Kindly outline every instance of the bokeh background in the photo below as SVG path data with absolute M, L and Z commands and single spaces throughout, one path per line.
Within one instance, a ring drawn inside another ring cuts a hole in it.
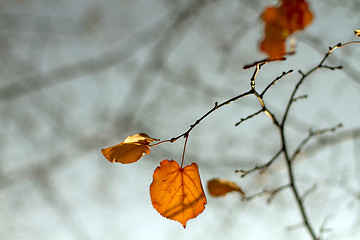
M 131 165 L 111 164 L 102 155 L 100 149 L 119 143 L 129 135 L 144 132 L 155 138 L 168 139 L 179 135 L 212 107 L 216 101 L 221 102 L 248 90 L 252 70 L 243 70 L 241 66 L 267 57 L 257 49 L 263 35 L 263 25 L 259 18 L 265 7 L 277 3 L 269 0 L 180 0 L 108 0 L 104 1 L 86 0 L 0 0 L 0 239 L 6 240 L 153 239 L 309 239 L 290 189 L 282 191 L 268 204 L 266 195 L 244 203 L 236 193 L 217 199 L 209 196 L 205 211 L 194 220 L 190 220 L 185 231 L 179 223 L 161 217 L 152 207 L 148 190 L 154 170 L 162 159 L 181 160 L 183 141 L 153 147 L 150 155 Z M 287 128 L 288 144 L 293 150 L 310 130 L 317 130 L 343 124 L 342 129 L 314 138 L 304 149 L 295 166 L 295 177 L 314 228 L 323 239 L 359 239 L 360 177 L 360 101 L 360 45 L 355 44 L 335 51 L 327 63 L 331 66 L 343 65 L 345 69 L 334 71 L 324 69 L 312 74 L 302 86 L 299 95 L 307 94 L 307 98 L 298 101 L 291 110 Z M 277 130 L 265 113 L 234 127 L 239 120 L 259 110 L 259 104 L 253 96 L 233 103 L 213 113 L 191 132 L 186 152 L 185 163 L 196 162 L 199 166 L 204 188 L 208 179 L 219 177 L 235 181 L 250 195 L 286 184 L 288 175 L 281 156 L 264 174 L 253 173 L 242 179 L 235 169 L 249 169 L 270 159 L 281 148 Z M 282 79 L 268 91 L 265 101 L 277 116 L 281 116 L 290 94 L 300 76 L 299 69 L 305 72 L 318 64 L 331 45 L 357 40 L 352 31 L 360 28 L 360 0 L 308 0 L 316 19 L 306 30 L 295 35 L 297 43 L 296 54 L 285 61 L 268 64 L 262 68 L 257 79 L 257 86 L 260 90 L 283 72 L 291 69 L 295 72 Z

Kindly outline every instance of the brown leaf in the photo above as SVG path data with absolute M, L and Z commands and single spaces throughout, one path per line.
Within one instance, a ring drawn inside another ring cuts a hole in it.
M 185 229 L 187 220 L 197 217 L 205 208 L 207 201 L 202 186 L 197 164 L 193 163 L 182 168 L 178 164 L 175 160 L 163 160 L 153 173 L 153 181 L 150 187 L 150 195 L 153 206 L 162 216 L 180 222 Z
M 209 193 L 214 197 L 225 196 L 227 193 L 235 191 L 240 193 L 243 196 L 241 197 L 245 197 L 245 194 L 239 186 L 235 183 L 231 181 L 216 178 L 209 181 L 208 180 L 208 185 L 207 185 Z
M 128 136 L 124 141 L 119 144 L 103 149 L 102 148 L 102 152 L 105 158 L 111 162 L 119 162 L 125 164 L 133 163 L 139 160 L 145 153 L 148 154 L 150 153 L 149 144 L 155 141 L 159 141 L 159 139 L 155 139 L 150 137 L 144 133 L 140 133 L 134 135 Z

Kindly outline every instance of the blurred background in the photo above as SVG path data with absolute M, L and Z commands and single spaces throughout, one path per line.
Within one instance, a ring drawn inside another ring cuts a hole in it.
M 301 224 L 302 220 L 291 190 L 283 190 L 268 204 L 266 195 L 244 203 L 236 192 L 223 198 L 213 198 L 207 194 L 208 202 L 205 211 L 195 219 L 189 221 L 185 230 L 178 222 L 165 219 L 152 207 L 148 190 L 155 169 L 163 159 L 181 160 L 183 140 L 159 145 L 151 149 L 151 154 L 130 165 L 112 164 L 102 156 L 101 149 L 121 142 L 129 135 L 144 132 L 155 138 L 169 139 L 182 133 L 217 102 L 221 102 L 248 90 L 252 70 L 243 70 L 242 66 L 267 57 L 257 49 L 263 36 L 263 25 L 259 18 L 265 7 L 277 3 L 269 0 L 183 0 L 179 1 L 161 0 L 78 0 L 0 0 L 0 239 L 7 240 L 51 240 L 171 239 L 309 239 L 309 234 Z M 360 179 L 360 68 L 360 45 L 354 44 L 335 51 L 326 64 L 333 66 L 342 65 L 345 69 L 333 71 L 324 68 L 310 76 L 299 91 L 299 95 L 307 94 L 308 98 L 297 101 L 291 111 L 286 129 L 289 148 L 294 149 L 310 132 L 343 124 L 342 128 L 315 138 L 304 148 L 295 165 L 295 177 L 314 228 L 323 239 L 359 239 Z M 256 99 L 251 95 L 214 112 L 192 131 L 187 146 L 185 163 L 197 162 L 205 189 L 207 180 L 216 177 L 225 178 L 236 182 L 250 195 L 288 183 L 286 168 L 282 156 L 264 174 L 254 173 L 242 178 L 235 170 L 248 169 L 268 161 L 280 148 L 279 133 L 265 113 L 234 127 L 235 122 L 261 109 Z M 307 71 L 319 63 L 330 46 L 359 39 L 352 32 L 360 27 L 360 0 L 308 0 L 315 17 L 312 24 L 303 32 L 296 33 L 296 53 L 283 62 L 270 63 L 262 68 L 257 78 L 257 86 L 260 91 L 284 71 L 294 69 L 293 73 L 280 80 L 265 95 L 266 104 L 280 119 L 293 88 L 301 76 L 297 70 Z

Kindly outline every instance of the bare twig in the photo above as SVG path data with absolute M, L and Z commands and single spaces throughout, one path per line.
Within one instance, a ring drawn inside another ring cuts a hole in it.
M 190 128 L 185 132 L 176 137 L 171 138 L 170 141 L 170 142 L 174 142 L 180 138 L 182 137 L 186 137 L 193 129 L 195 127 L 203 120 L 209 115 L 216 110 L 237 100 L 246 96 L 253 94 L 253 90 L 250 90 L 246 92 L 236 96 L 228 100 L 223 102 L 224 103 L 218 104 L 216 101 L 214 107 L 201 117 L 197 120 L 193 123 L 195 124 L 190 125 Z
M 330 128 L 326 128 L 321 130 L 315 131 L 311 131 L 310 129 L 308 136 L 301 141 L 301 142 L 295 150 L 292 156 L 291 157 L 291 161 L 295 161 L 294 160 L 299 153 L 301 152 L 304 147 L 312 138 L 316 136 L 321 135 L 328 132 L 334 132 L 338 129 L 342 127 L 342 124 L 340 123 L 335 126 Z
M 279 80 L 285 76 L 293 72 L 293 70 L 288 70 L 290 71 L 284 72 L 278 77 L 269 84 L 263 91 L 260 95 L 262 97 L 263 97 L 267 90 L 272 86 Z
M 326 217 L 325 218 L 323 221 L 323 222 L 320 227 L 319 231 L 319 235 L 320 235 L 319 239 L 325 239 L 321 236 L 324 235 L 324 233 L 332 231 L 330 230 L 332 229 L 325 226 L 329 223 L 328 222 L 332 216 L 333 215 L 330 215 Z
M 243 69 L 247 69 L 251 68 L 260 64 L 264 64 L 275 61 L 283 61 L 287 59 L 284 57 L 280 57 L 282 58 L 264 59 L 259 61 L 253 62 L 255 63 L 248 64 L 243 67 Z
M 321 68 L 326 68 L 332 70 L 341 69 L 344 67 L 340 65 L 338 66 L 334 66 L 322 65 Z
M 309 96 L 305 94 L 303 95 L 299 95 L 301 96 L 295 97 L 293 98 L 293 102 L 295 102 L 301 99 L 305 99 Z
M 235 126 L 237 126 L 241 124 L 243 122 L 252 118 L 265 111 L 265 109 L 263 108 L 258 111 L 244 118 L 241 118 L 239 122 L 235 123 Z
M 304 201 L 306 197 L 310 195 L 310 194 L 316 190 L 317 186 L 315 183 L 311 188 L 307 189 L 302 195 L 301 197 L 302 201 Z
M 248 116 L 245 120 L 255 116 L 262 112 L 264 112 L 272 119 L 275 124 L 279 126 L 278 122 L 274 115 L 265 105 L 262 95 L 277 81 L 284 76 L 292 72 L 292 69 L 287 72 L 283 72 L 281 76 L 277 77 L 274 81 L 271 82 L 269 86 L 268 85 L 261 95 L 255 89 L 255 80 L 260 69 L 263 65 L 270 62 L 275 61 L 285 60 L 285 58 L 280 58 L 278 59 L 265 59 L 254 63 L 249 65 L 244 66 L 244 70 L 250 68 L 254 66 L 256 67 L 250 80 L 250 90 L 243 93 L 225 101 L 219 104 L 216 101 L 214 107 L 201 117 L 192 124 L 187 131 L 177 136 L 165 141 L 175 142 L 177 140 L 182 137 L 186 137 L 193 129 L 195 127 L 204 119 L 213 112 L 218 109 L 248 95 L 255 95 L 262 107 L 262 109 L 252 115 Z
M 332 47 L 329 47 L 329 51 L 325 55 L 318 65 L 308 71 L 308 72 L 304 73 L 300 71 L 301 77 L 291 94 L 280 125 L 278 126 L 280 130 L 281 139 L 283 152 L 287 165 L 288 175 L 290 182 L 291 188 L 293 192 L 295 199 L 297 203 L 303 219 L 303 222 L 305 226 L 312 238 L 314 240 L 318 239 L 316 234 L 309 220 L 309 218 L 305 210 L 305 206 L 297 188 L 294 173 L 292 162 L 292 158 L 289 154 L 289 149 L 288 151 L 284 127 L 291 107 L 294 102 L 295 96 L 298 90 L 306 78 L 318 69 L 323 68 L 325 62 L 332 52 L 334 50 L 342 46 L 340 43 Z M 308 141 L 307 139 L 302 145 L 301 143 L 300 150 Z
M 314 240 L 318 239 L 316 234 L 309 220 L 309 218 L 305 210 L 303 199 L 299 193 L 296 185 L 296 181 L 293 168 L 292 161 L 301 150 L 304 146 L 313 136 L 324 133 L 330 131 L 334 131 L 342 125 L 338 125 L 329 129 L 325 129 L 315 132 L 310 132 L 309 136 L 302 141 L 291 157 L 287 146 L 285 131 L 285 126 L 287 118 L 293 103 L 300 98 L 304 98 L 301 96 L 296 98 L 295 96 L 298 90 L 306 78 L 314 72 L 322 68 L 326 68 L 332 70 L 339 69 L 343 68 L 341 66 L 333 67 L 328 66 L 323 64 L 335 49 L 336 49 L 352 43 L 360 43 L 358 41 L 344 44 L 338 44 L 332 47 L 329 47 L 329 51 L 325 55 L 318 65 L 308 71 L 309 72 L 303 73 L 300 69 L 301 78 L 297 83 L 290 96 L 282 118 L 280 122 L 278 122 L 275 116 L 271 112 L 265 105 L 263 98 L 263 94 L 267 91 L 270 86 L 278 80 L 276 79 L 264 90 L 262 94 L 258 94 L 255 89 L 255 82 L 251 81 L 251 86 L 254 90 L 254 94 L 258 99 L 265 112 L 273 121 L 274 125 L 278 127 L 280 134 L 281 138 L 282 148 L 279 153 L 283 153 L 286 162 L 288 175 L 290 181 L 289 186 L 291 188 L 300 211 L 303 220 L 303 224 L 310 234 L 312 239 Z M 239 171 L 244 175 L 257 170 L 261 169 L 266 168 L 272 164 L 273 159 L 266 164 L 261 166 L 257 166 L 247 171 Z M 260 61 L 253 64 L 243 67 L 246 68 L 256 66 L 258 70 L 265 61 Z M 279 78 L 287 74 L 283 73 Z M 267 191 L 263 192 L 266 193 Z
M 241 173 L 241 177 L 245 177 L 248 174 L 253 172 L 258 171 L 264 172 L 278 157 L 282 153 L 282 149 L 278 151 L 269 161 L 264 164 L 259 166 L 255 166 L 255 167 L 249 170 L 245 170 L 239 169 L 241 170 L 235 170 L 236 173 Z
M 254 194 L 250 196 L 244 197 L 241 199 L 244 201 L 249 201 L 255 198 L 260 197 L 265 195 L 268 196 L 267 203 L 271 203 L 271 202 L 274 198 L 276 194 L 285 189 L 291 186 L 289 185 L 291 184 L 287 184 L 273 189 L 266 189 L 260 192 Z
M 306 73 L 303 73 L 303 72 L 299 70 L 299 72 L 302 76 L 301 78 L 296 85 L 290 97 L 286 108 L 281 122 L 282 122 L 282 125 L 284 125 L 287 119 L 288 114 L 291 106 L 294 100 L 296 94 L 299 88 L 305 79 L 311 74 L 315 71 L 321 68 L 326 59 L 328 58 L 334 49 L 338 48 L 342 44 L 338 44 L 333 47 L 329 49 L 329 50 L 325 55 L 318 65 L 313 68 Z

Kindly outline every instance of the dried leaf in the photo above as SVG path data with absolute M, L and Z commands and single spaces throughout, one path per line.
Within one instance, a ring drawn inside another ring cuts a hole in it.
M 262 15 L 262 19 L 265 23 L 265 36 L 263 40 L 260 45 L 260 49 L 264 52 L 267 53 L 270 58 L 278 58 L 283 56 L 286 52 L 286 48 L 285 46 L 287 37 L 294 33 L 295 31 L 302 30 L 308 25 L 312 22 L 313 16 L 312 12 L 309 9 L 308 3 L 304 0 L 281 0 L 280 6 L 276 7 L 267 7 Z
M 360 30 L 355 30 L 354 33 L 356 36 L 360 37 Z
M 185 229 L 187 220 L 197 217 L 205 208 L 207 201 L 202 186 L 197 164 L 193 163 L 182 168 L 178 164 L 175 160 L 163 160 L 153 173 L 153 181 L 150 187 L 150 195 L 153 206 L 162 216 L 180 222 Z
M 265 52 L 271 58 L 279 58 L 286 54 L 286 47 L 285 47 L 287 36 L 288 38 L 288 32 L 284 31 L 282 29 L 272 25 L 267 25 L 265 28 L 265 37 L 263 41 L 261 42 L 260 47 L 261 51 Z
M 231 181 L 230 181 L 216 178 L 209 181 L 208 180 L 208 185 L 207 185 L 209 193 L 214 197 L 225 196 L 227 193 L 235 191 L 240 193 L 244 198 L 245 196 L 245 194 L 239 186 L 235 183 Z
M 296 31 L 301 30 L 302 30 L 311 23 L 313 19 L 313 15 L 309 8 L 309 7 L 308 3 L 304 0 L 282 0 L 282 6 L 280 6 L 281 11 L 282 9 L 282 14 L 281 18 L 283 18 L 286 20 L 280 20 L 282 21 L 286 24 L 285 27 L 289 32 L 291 34 Z
M 125 164 L 133 163 L 139 160 L 145 153 L 148 154 L 150 153 L 149 144 L 155 141 L 159 141 L 159 139 L 155 139 L 150 137 L 144 133 L 140 133 L 127 137 L 124 141 L 119 144 L 103 149 L 102 148 L 102 152 L 105 158 L 111 162 L 119 162 Z

